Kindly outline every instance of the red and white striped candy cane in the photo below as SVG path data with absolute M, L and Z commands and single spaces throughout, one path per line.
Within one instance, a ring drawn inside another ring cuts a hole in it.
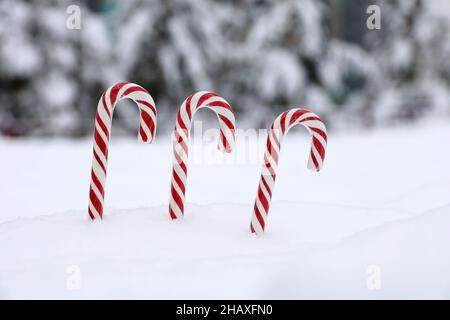
M 266 222 L 276 178 L 276 173 L 281 145 L 282 139 L 290 128 L 298 124 L 304 125 L 312 135 L 312 140 L 309 158 L 307 168 L 318 172 L 321 168 L 324 160 L 327 141 L 327 134 L 325 125 L 317 115 L 306 109 L 295 108 L 287 111 L 278 116 L 272 125 L 268 136 L 264 158 L 264 162 L 253 213 L 251 221 L 251 233 L 262 234 L 265 228 Z
M 88 209 L 89 215 L 92 220 L 103 218 L 103 211 L 108 154 L 108 148 L 110 137 L 111 126 L 114 108 L 119 101 L 125 98 L 131 99 L 138 105 L 140 112 L 140 118 L 138 140 L 147 143 L 152 143 L 155 134 L 157 118 L 157 113 L 154 101 L 148 92 L 140 86 L 129 82 L 122 82 L 108 88 L 99 101 L 95 120 L 94 139 L 93 156 L 89 197 L 89 205 Z
M 214 111 L 218 117 L 220 129 L 220 134 L 218 147 L 221 151 L 229 153 L 233 149 L 235 142 L 235 119 L 233 110 L 227 101 L 215 93 L 212 92 L 200 91 L 188 97 L 183 103 L 178 111 L 175 128 L 173 134 L 173 148 L 174 156 L 171 185 L 171 196 L 169 206 L 169 212 L 172 219 L 182 218 L 184 214 L 184 204 L 186 188 L 187 174 L 187 166 L 191 123 L 194 115 L 197 110 L 203 108 L 208 108 Z

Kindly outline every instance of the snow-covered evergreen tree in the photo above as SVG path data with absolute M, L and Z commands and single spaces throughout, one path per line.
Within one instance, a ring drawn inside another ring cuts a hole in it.
M 90 19 L 88 10 L 83 10 L 83 24 L 80 30 L 67 28 L 66 23 L 68 16 L 66 12 L 67 7 L 73 4 L 73 1 L 39 1 L 5 0 L 0 3 L 0 42 L 0 78 L 3 86 L 0 92 L 1 115 L 0 127 L 3 133 L 11 135 L 35 134 L 46 135 L 56 134 L 70 136 L 86 133 L 88 112 L 85 105 L 96 104 L 99 88 L 103 86 L 104 73 L 99 71 L 105 61 L 104 57 L 110 48 L 100 50 L 105 31 L 95 27 L 97 19 Z
M 448 114 L 450 110 L 450 83 L 448 79 L 448 62 L 444 61 L 443 54 L 448 46 L 450 35 L 450 16 L 440 16 L 435 13 L 433 1 L 414 0 L 408 1 L 392 0 L 394 1 L 380 1 L 383 14 L 383 26 L 381 32 L 375 33 L 368 38 L 371 43 L 371 52 L 382 72 L 382 87 L 372 105 L 374 121 L 381 124 L 392 123 L 402 120 L 411 120 L 430 115 L 437 115 Z
M 366 30 L 364 5 L 359 5 L 357 14 L 363 15 L 341 34 L 337 30 L 335 15 L 354 10 L 340 1 L 288 0 L 124 0 L 1 0 L 0 5 L 0 133 L 8 135 L 85 135 L 91 133 L 96 106 L 102 91 L 115 82 L 126 80 L 135 82 L 147 88 L 157 102 L 160 117 L 159 128 L 163 130 L 172 126 L 175 112 L 184 98 L 197 90 L 210 90 L 218 92 L 227 99 L 238 113 L 240 126 L 266 127 L 282 109 L 294 106 L 306 106 L 318 112 L 331 127 L 364 126 L 384 124 L 449 113 L 450 89 L 450 15 L 440 15 L 434 0 L 378 0 L 382 10 L 382 30 Z M 136 130 L 137 109 L 133 107 L 120 108 L 115 111 L 114 131 L 119 133 L 121 129 L 132 132 Z M 66 27 L 67 7 L 74 4 L 81 6 L 81 30 L 71 30 Z M 361 25 L 354 36 L 351 30 Z M 339 21 L 347 25 L 345 15 Z

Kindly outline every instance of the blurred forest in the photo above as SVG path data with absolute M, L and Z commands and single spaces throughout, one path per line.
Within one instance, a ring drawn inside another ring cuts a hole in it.
M 183 100 L 196 90 L 215 90 L 229 101 L 236 111 L 239 127 L 266 128 L 279 112 L 291 106 L 308 107 L 320 115 L 330 128 L 362 128 L 391 125 L 429 117 L 450 117 L 450 1 L 400 0 L 371 1 L 363 0 L 230 0 L 89 0 L 82 1 L 46 0 L 0 0 L 0 136 L 55 136 L 78 137 L 92 134 L 95 110 L 102 91 L 116 82 L 126 80 L 140 84 L 150 92 L 157 104 L 159 115 L 158 128 L 163 131 L 172 127 L 176 111 Z M 114 116 L 114 131 L 135 134 L 137 122 L 137 107 L 118 107 Z M 381 6 L 381 30 L 368 30 L 366 9 L 371 3 Z M 81 30 L 71 30 L 66 27 L 67 7 L 73 4 L 81 6 Z

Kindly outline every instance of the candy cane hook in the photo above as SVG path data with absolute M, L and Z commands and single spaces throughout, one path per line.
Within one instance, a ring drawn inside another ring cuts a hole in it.
M 156 130 L 157 112 L 153 98 L 150 95 L 145 89 L 138 85 L 126 82 L 122 82 L 108 88 L 103 94 L 97 106 L 97 112 L 95 120 L 93 158 L 92 165 L 88 212 L 91 219 L 102 219 L 103 215 L 103 210 L 106 178 L 108 154 L 108 149 L 110 138 L 110 132 L 114 108 L 120 100 L 127 98 L 131 99 L 138 105 L 140 113 L 140 119 L 138 137 L 139 140 L 145 143 L 152 143 Z
M 285 112 L 278 116 L 272 125 L 268 136 L 264 158 L 264 162 L 253 213 L 251 221 L 251 233 L 262 234 L 265 228 L 266 222 L 276 178 L 276 173 L 281 145 L 282 139 L 289 129 L 297 124 L 301 124 L 306 127 L 312 136 L 312 140 L 309 159 L 307 167 L 311 170 L 320 171 L 324 160 L 327 141 L 326 127 L 319 117 L 307 109 L 294 108 Z
M 187 172 L 187 165 L 189 145 L 190 129 L 193 116 L 198 109 L 204 108 L 208 108 L 214 111 L 218 117 L 220 129 L 220 134 L 218 147 L 221 151 L 229 153 L 233 149 L 235 142 L 235 119 L 233 110 L 226 100 L 215 93 L 211 92 L 202 91 L 189 96 L 183 103 L 178 111 L 175 128 L 173 134 L 173 150 L 174 156 L 171 185 L 171 196 L 169 206 L 169 212 L 172 219 L 182 218 L 184 214 L 184 203 L 186 190 Z

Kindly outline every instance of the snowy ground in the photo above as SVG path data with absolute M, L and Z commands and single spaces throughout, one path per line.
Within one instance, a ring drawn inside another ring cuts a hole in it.
M 317 174 L 306 171 L 308 137 L 302 128 L 293 130 L 283 145 L 276 189 L 265 236 L 257 239 L 249 234 L 249 223 L 260 170 L 262 148 L 253 140 L 248 146 L 241 140 L 236 151 L 238 163 L 231 164 L 233 156 L 205 161 L 217 153 L 213 144 L 193 148 L 191 156 L 196 160 L 189 167 L 186 218 L 182 221 L 170 221 L 167 210 L 170 180 L 171 154 L 169 139 L 159 136 L 153 145 L 140 145 L 132 141 L 113 138 L 108 173 L 105 220 L 99 223 L 88 222 L 86 213 L 91 155 L 91 141 L 17 141 L 0 140 L 1 163 L 0 168 L 0 298 L 370 298 L 450 298 L 450 172 L 449 123 L 430 124 L 366 133 L 331 134 L 324 170 Z M 243 150 L 253 150 L 246 158 Z

